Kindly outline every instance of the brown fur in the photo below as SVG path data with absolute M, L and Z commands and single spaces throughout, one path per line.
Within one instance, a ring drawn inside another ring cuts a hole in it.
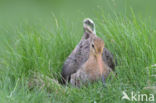
M 102 57 L 103 50 L 104 46 L 104 41 L 97 37 L 93 39 L 93 41 L 90 46 L 90 51 L 89 58 L 76 73 L 72 74 L 71 77 L 70 83 L 75 86 L 79 87 L 83 84 L 86 84 L 87 82 L 88 81 L 93 82 L 97 80 L 101 79 L 101 78 L 103 74 L 105 78 L 107 77 L 110 71 L 110 68 L 103 62 Z

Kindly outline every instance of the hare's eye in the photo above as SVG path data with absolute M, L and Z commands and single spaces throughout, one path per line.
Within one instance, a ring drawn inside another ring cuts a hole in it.
M 93 49 L 94 48 L 94 44 L 92 44 Z

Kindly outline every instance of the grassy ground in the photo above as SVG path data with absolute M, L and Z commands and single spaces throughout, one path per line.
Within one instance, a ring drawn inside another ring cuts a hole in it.
M 89 103 L 126 103 L 130 102 L 126 100 L 121 100 L 123 90 L 130 94 L 131 91 L 149 94 L 154 93 L 154 91 L 146 90 L 143 87 L 156 85 L 154 82 L 156 78 L 152 77 L 156 72 L 151 66 L 156 63 L 156 21 L 151 17 L 140 14 L 139 9 L 135 9 L 138 7 L 129 1 L 118 0 L 117 2 L 105 0 L 104 4 L 98 1 L 95 8 L 90 10 L 79 9 L 77 12 L 66 15 L 52 12 L 52 11 L 44 13 L 43 12 L 37 12 L 33 17 L 34 10 L 28 15 L 23 17 L 12 15 L 11 18 L 0 17 L 1 24 L 0 25 L 0 58 L 0 103 L 52 103 Z M 71 86 L 63 86 L 53 82 L 49 87 L 37 88 L 37 87 L 30 91 L 27 85 L 32 76 L 32 71 L 37 72 L 56 80 L 60 78 L 60 74 L 62 67 L 64 61 L 80 40 L 83 33 L 82 20 L 87 17 L 89 17 L 95 21 L 96 27 L 97 35 L 103 39 L 107 48 L 113 53 L 118 62 L 116 69 L 118 76 L 107 81 L 107 88 L 103 88 L 101 82 L 91 84 L 87 87 L 83 87 L 79 89 Z M 3 16 L 4 12 L 0 12 Z

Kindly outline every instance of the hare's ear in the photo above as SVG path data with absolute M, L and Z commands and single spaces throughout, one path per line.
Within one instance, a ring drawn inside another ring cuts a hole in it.
M 84 19 L 83 24 L 84 32 L 88 32 L 91 33 L 96 34 L 95 25 L 93 21 L 89 18 L 85 18 L 87 19 Z

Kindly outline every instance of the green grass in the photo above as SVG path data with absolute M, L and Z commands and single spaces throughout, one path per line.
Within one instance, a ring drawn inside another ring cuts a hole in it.
M 106 13 L 104 8 L 96 8 L 97 11 L 91 11 L 85 12 L 82 11 L 78 13 L 79 17 L 78 15 L 68 18 L 69 15 L 65 17 L 58 14 L 49 13 L 49 16 L 45 17 L 34 17 L 26 18 L 12 22 L 0 24 L 0 47 L 1 45 L 0 54 L 0 103 L 69 103 L 111 103 L 129 103 L 129 101 L 121 100 L 122 95 L 122 91 L 126 91 L 128 94 L 132 91 L 143 93 L 153 93 L 153 91 L 147 91 L 142 88 L 152 84 L 147 84 L 148 81 L 152 81 L 156 80 L 150 77 L 155 73 L 152 68 L 146 69 L 153 64 L 156 64 L 156 28 L 155 30 L 156 25 L 155 21 L 151 18 L 146 17 L 146 18 L 134 12 L 133 8 L 130 9 L 130 13 L 127 15 L 118 13 L 114 9 L 114 12 L 109 14 Z M 31 91 L 29 90 L 27 85 L 29 80 L 32 76 L 32 71 L 37 72 L 56 80 L 60 78 L 60 74 L 63 64 L 65 60 L 80 40 L 83 33 L 82 21 L 85 17 L 89 17 L 95 21 L 96 27 L 97 35 L 103 39 L 107 48 L 111 51 L 118 62 L 118 64 L 116 67 L 116 71 L 118 75 L 107 81 L 107 88 L 103 88 L 102 84 L 100 81 L 85 87 L 80 88 L 80 89 L 72 87 L 70 84 L 66 87 L 56 83 L 52 83 L 49 88 L 45 87 L 41 89 L 36 87 Z M 132 7 L 127 4 L 127 8 Z M 0 19 L 2 21 L 4 20 Z

